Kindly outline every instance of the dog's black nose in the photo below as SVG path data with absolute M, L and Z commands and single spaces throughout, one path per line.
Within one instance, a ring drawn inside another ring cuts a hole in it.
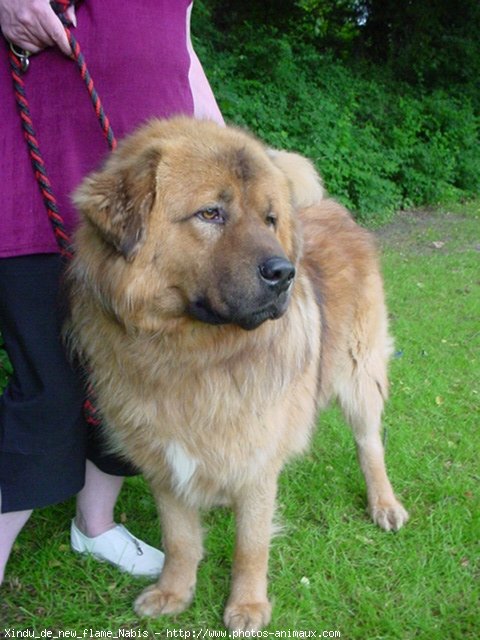
M 281 292 L 287 289 L 295 276 L 295 266 L 288 260 L 281 257 L 274 257 L 267 260 L 259 266 L 259 272 L 262 279 L 272 288 L 280 292 Z

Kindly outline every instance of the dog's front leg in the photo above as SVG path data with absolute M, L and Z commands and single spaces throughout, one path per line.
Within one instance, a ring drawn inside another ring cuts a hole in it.
M 241 494 L 235 499 L 236 533 L 236 543 L 234 556 L 231 592 L 224 615 L 224 621 L 227 628 L 232 631 L 258 631 L 270 622 L 271 606 L 267 596 L 267 580 L 268 560 L 276 493 L 277 475 L 267 478 L 258 478 L 256 483 L 244 487 Z
M 165 563 L 158 582 L 145 589 L 136 600 L 134 606 L 136 613 L 142 616 L 157 616 L 163 614 L 174 614 L 179 613 L 187 608 L 193 599 L 198 564 L 202 557 L 202 534 L 198 509 L 185 505 L 183 501 L 171 493 L 162 491 L 157 491 L 152 487 L 156 498 L 162 527 L 165 556 Z

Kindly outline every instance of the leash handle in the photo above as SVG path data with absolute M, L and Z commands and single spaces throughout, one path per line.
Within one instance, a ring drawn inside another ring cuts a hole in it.
M 29 53 L 10 43 L 9 59 L 16 101 L 35 177 L 41 193 L 61 254 L 69 259 L 73 256 L 70 244 L 70 239 L 66 231 L 63 219 L 59 211 L 57 203 L 41 152 L 31 115 L 23 77 L 29 66 Z M 63 23 L 72 53 L 72 58 L 76 63 L 86 87 L 106 141 L 111 151 L 116 148 L 117 142 L 109 120 L 105 112 L 77 40 L 71 32 L 69 22 L 64 13 L 67 8 L 74 3 L 67 0 L 58 0 L 50 4 Z

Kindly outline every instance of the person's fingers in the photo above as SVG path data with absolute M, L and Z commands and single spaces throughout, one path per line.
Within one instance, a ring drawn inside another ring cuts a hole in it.
M 65 12 L 65 16 L 74 27 L 76 27 L 77 23 L 75 11 L 75 7 L 74 5 L 70 5 Z
M 66 34 L 65 29 L 60 21 L 58 21 L 58 26 L 50 31 L 49 30 L 49 35 L 52 41 L 52 44 L 56 44 L 64 54 L 68 56 L 71 55 L 71 48 Z
M 2 23 L 2 32 L 6 39 L 17 47 L 33 53 L 38 52 L 46 46 L 43 38 L 39 36 L 38 29 L 33 28 L 26 22 L 21 22 L 14 21 L 6 23 Z
M 42 50 L 46 46 L 39 40 L 28 36 L 17 36 L 16 34 L 8 35 L 4 34 L 8 41 L 15 45 L 15 49 L 21 49 L 28 52 L 33 54 L 37 53 Z
M 50 39 L 50 43 L 58 46 L 65 55 L 71 55 L 71 48 L 62 22 L 50 7 L 48 7 L 46 12 L 40 16 L 41 18 L 41 27 L 46 35 Z
M 57 45 L 64 54 L 71 55 L 71 48 L 63 24 L 48 3 L 35 2 L 30 6 L 23 6 L 21 11 L 8 13 L 2 21 L 2 31 L 7 40 L 19 47 L 32 53 L 36 53 L 48 46 Z

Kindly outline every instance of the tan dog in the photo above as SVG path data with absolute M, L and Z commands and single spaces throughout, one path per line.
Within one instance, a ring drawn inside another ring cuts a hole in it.
M 374 521 L 386 530 L 401 528 L 409 516 L 395 496 L 386 473 L 380 432 L 382 408 L 387 394 L 386 362 L 391 349 L 383 292 L 374 245 L 369 234 L 357 226 L 347 212 L 332 200 L 324 199 L 319 179 L 309 162 L 299 156 L 268 151 L 261 143 L 240 130 L 182 118 L 169 121 L 154 121 L 124 141 L 99 172 L 86 179 L 74 198 L 83 219 L 76 237 L 76 256 L 71 266 L 72 316 L 69 329 L 73 345 L 88 362 L 112 444 L 139 466 L 150 483 L 160 512 L 166 561 L 158 582 L 139 595 L 134 607 L 141 616 L 182 612 L 192 600 L 202 548 L 199 508 L 229 503 L 234 509 L 237 529 L 232 588 L 223 619 L 230 630 L 257 630 L 268 623 L 272 609 L 267 597 L 267 567 L 278 475 L 286 460 L 306 448 L 319 410 L 336 396 L 353 430 L 367 487 L 369 510 Z

